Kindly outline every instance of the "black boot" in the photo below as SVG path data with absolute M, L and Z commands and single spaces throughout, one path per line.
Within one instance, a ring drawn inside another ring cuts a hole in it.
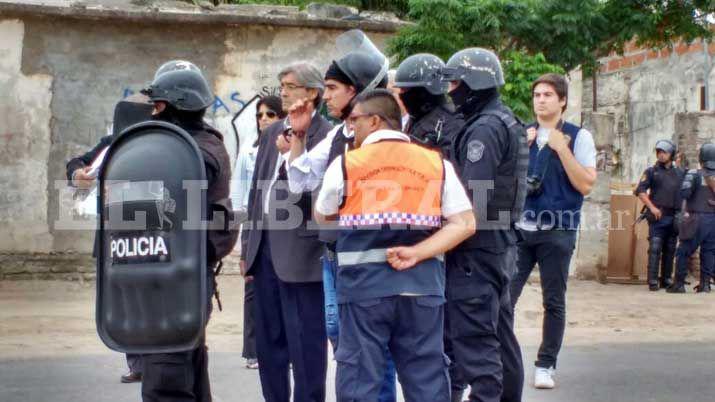
M 710 293 L 711 291 L 710 278 L 706 275 L 704 275 L 701 270 L 700 283 L 694 288 L 696 293 Z
M 668 288 L 666 290 L 667 293 L 686 293 L 685 287 L 683 282 L 676 281 L 675 283 L 674 283 Z
M 663 239 L 659 237 L 650 237 L 650 244 L 648 252 L 648 257 L 647 278 L 650 291 L 656 291 L 659 289 L 658 285 L 658 274 L 661 256 L 661 252 L 663 244 Z

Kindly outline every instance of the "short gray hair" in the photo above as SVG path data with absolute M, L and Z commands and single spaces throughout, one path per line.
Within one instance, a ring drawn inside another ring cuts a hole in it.
M 308 88 L 314 88 L 318 90 L 318 96 L 316 100 L 316 106 L 319 105 L 322 100 L 324 89 L 324 80 L 322 75 L 315 65 L 306 61 L 298 61 L 290 64 L 281 70 L 278 75 L 278 79 L 280 80 L 285 76 L 292 73 L 295 77 L 299 84 Z

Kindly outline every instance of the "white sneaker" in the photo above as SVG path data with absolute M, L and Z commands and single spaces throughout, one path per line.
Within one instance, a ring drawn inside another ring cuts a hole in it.
M 555 373 L 555 369 L 553 367 L 549 368 L 535 367 L 534 382 L 534 387 L 538 389 L 552 389 L 555 387 L 555 383 L 553 377 Z

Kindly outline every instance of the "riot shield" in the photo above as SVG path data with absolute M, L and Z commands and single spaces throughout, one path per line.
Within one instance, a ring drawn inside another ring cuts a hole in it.
M 207 211 L 205 169 L 201 152 L 192 137 L 179 127 L 165 122 L 149 121 L 132 126 L 123 131 L 110 147 L 99 175 L 98 211 L 100 216 L 98 233 L 96 322 L 99 336 L 109 348 L 126 353 L 168 353 L 193 349 L 203 335 L 209 302 L 206 260 L 206 217 Z
M 380 73 L 365 87 L 364 91 L 375 89 L 388 73 L 389 67 L 389 60 L 360 29 L 353 29 L 340 34 L 336 39 L 336 45 L 339 57 L 342 57 L 352 52 L 361 52 L 366 54 L 373 58 L 380 63 L 381 67 Z
M 135 124 L 146 121 L 151 120 L 153 108 L 153 104 L 149 103 L 147 96 L 140 94 L 135 94 L 118 102 L 115 107 L 112 128 L 112 133 L 115 137 L 127 128 Z

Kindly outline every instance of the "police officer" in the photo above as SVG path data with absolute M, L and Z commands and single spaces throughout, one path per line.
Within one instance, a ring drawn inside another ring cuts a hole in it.
M 449 160 L 452 144 L 452 138 L 461 130 L 464 123 L 461 117 L 456 115 L 446 96 L 448 84 L 442 80 L 441 72 L 445 65 L 439 57 L 429 54 L 418 54 L 406 58 L 399 66 L 395 75 L 394 87 L 400 88 L 400 98 L 410 117 L 404 131 L 411 136 L 413 142 L 421 144 L 434 149 L 440 149 L 444 156 Z
M 697 170 L 690 170 L 685 174 L 680 193 L 684 205 L 680 226 L 679 235 L 681 241 L 676 252 L 676 268 L 675 281 L 672 286 L 667 289 L 667 293 L 685 293 L 685 279 L 687 275 L 687 260 L 700 246 L 700 282 L 695 291 L 709 293 L 711 289 L 710 284 L 711 278 L 715 277 L 715 143 L 706 143 L 700 148 L 699 157 L 701 169 Z
M 338 264 L 337 294 L 340 305 L 340 341 L 335 357 L 337 362 L 336 389 L 338 402 L 375 401 L 382 386 L 386 362 L 384 349 L 388 347 L 395 361 L 406 401 L 448 402 L 450 397 L 447 361 L 444 357 L 442 336 L 445 274 L 438 256 L 474 233 L 474 218 L 469 200 L 451 164 L 443 160 L 439 152 L 412 144 L 408 136 L 400 132 L 400 109 L 391 92 L 379 88 L 359 96 L 348 120 L 355 135 L 356 148 L 336 158 L 328 167 L 315 208 L 315 215 L 320 222 L 339 214 L 339 235 L 336 248 Z M 396 190 L 401 196 L 374 203 L 377 193 L 391 193 Z M 445 226 L 441 228 L 442 216 L 446 217 Z M 391 183 L 387 190 L 383 183 Z
M 154 104 L 154 119 L 172 123 L 187 131 L 196 142 L 203 156 L 208 184 L 207 203 L 212 210 L 232 211 L 229 198 L 230 160 L 224 145 L 221 133 L 205 123 L 203 119 L 206 109 L 213 104 L 214 97 L 204 76 L 197 69 L 181 68 L 169 71 L 157 76 L 147 89 L 142 90 Z M 208 358 L 204 335 L 197 349 L 175 353 L 143 355 L 144 369 L 142 388 L 142 394 L 144 402 L 168 402 L 211 401 L 210 385 L 208 375 Z M 214 269 L 223 257 L 230 253 L 237 239 L 237 232 L 225 230 L 209 230 L 207 242 L 207 275 L 210 288 L 208 293 L 209 298 L 213 295 L 214 277 Z M 188 213 L 200 213 L 195 210 Z M 211 309 L 209 300 L 209 315 Z
M 679 168 L 674 166 L 674 160 L 677 150 L 675 144 L 669 140 L 658 140 L 655 146 L 657 160 L 656 165 L 646 168 L 634 193 L 645 205 L 649 229 L 648 272 L 648 282 L 649 290 L 656 291 L 660 288 L 666 288 L 671 285 L 672 270 L 677 241 L 677 233 L 674 224 L 674 216 L 680 205 L 678 194 L 685 173 Z M 661 274 L 659 279 L 659 265 Z
M 450 333 L 457 368 L 451 372 L 453 384 L 471 384 L 470 401 L 520 401 L 523 385 L 523 370 L 520 348 L 513 331 L 513 313 L 509 292 L 509 286 L 516 238 L 513 223 L 520 213 L 525 197 L 525 180 L 528 162 L 528 153 L 524 128 L 509 109 L 501 103 L 498 90 L 504 83 L 503 74 L 499 60 L 493 52 L 479 48 L 470 48 L 458 52 L 449 59 L 444 70 L 444 80 L 449 81 L 449 93 L 458 112 L 464 115 L 465 126 L 454 139 L 452 157 L 459 175 L 473 201 L 478 224 L 477 233 L 447 254 L 447 292 Z M 452 401 L 461 401 L 462 389 L 452 389 Z

